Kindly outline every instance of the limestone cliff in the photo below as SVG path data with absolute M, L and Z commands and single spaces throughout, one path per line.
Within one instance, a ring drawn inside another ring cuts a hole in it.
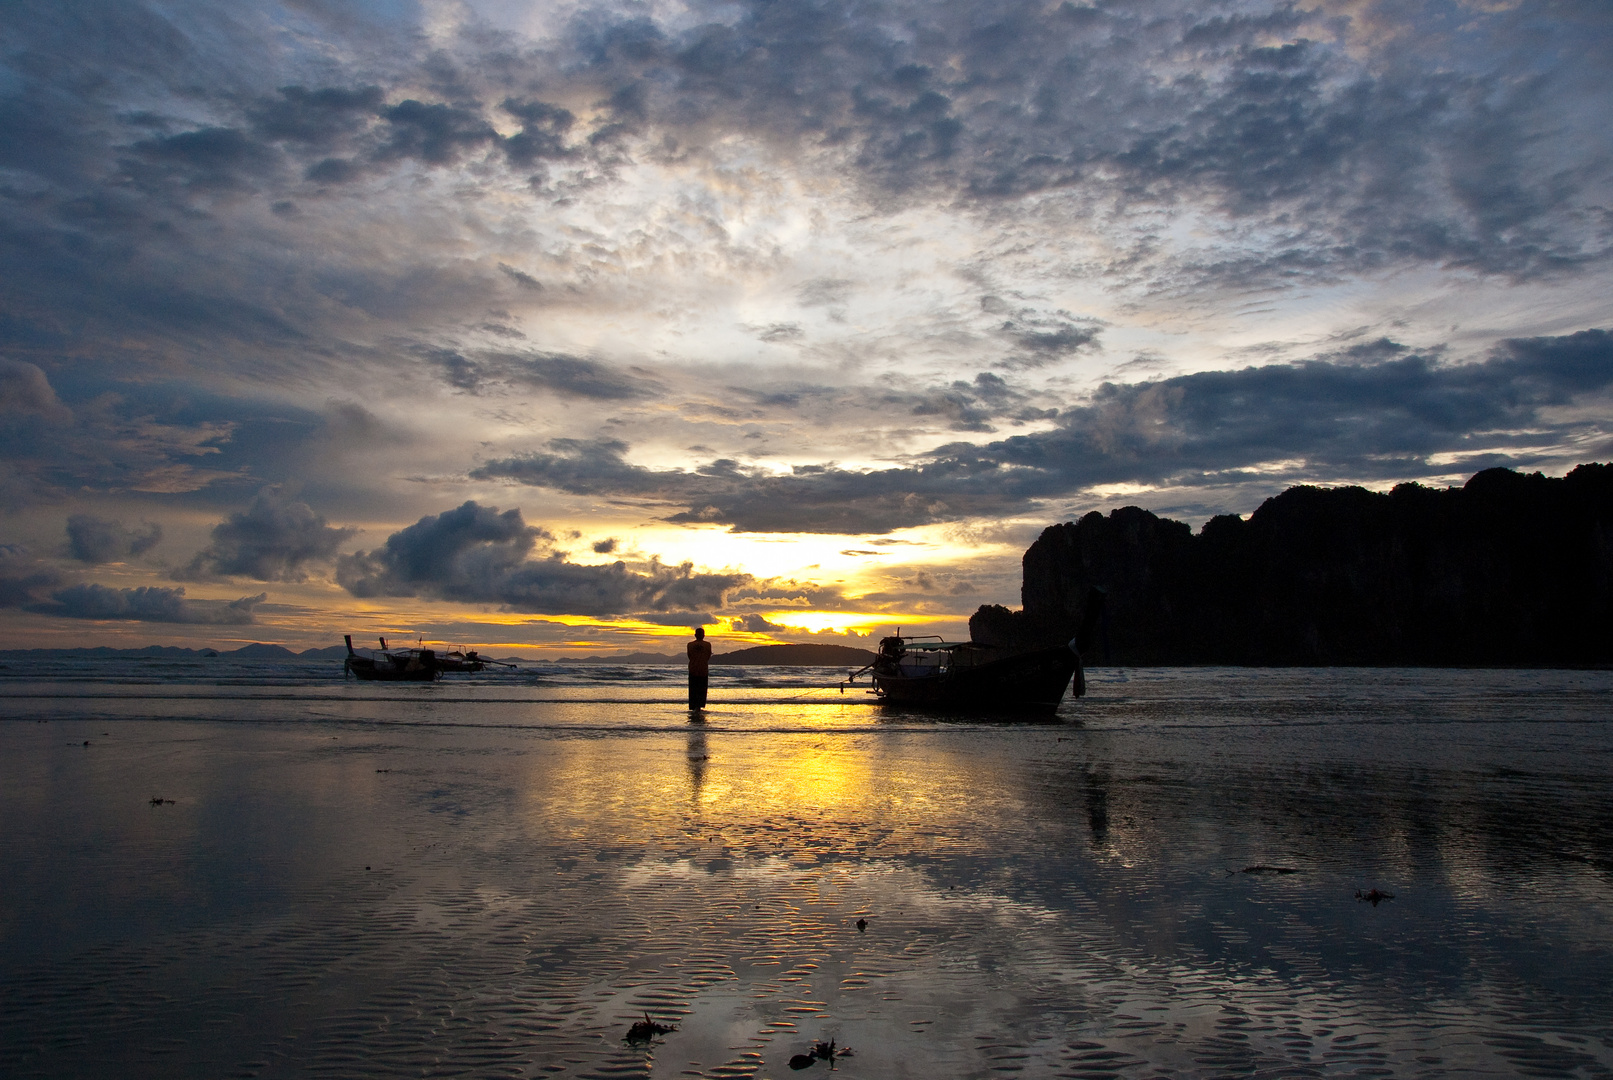
M 1023 559 L 1022 612 L 983 606 L 970 621 L 975 640 L 1024 642 L 1065 640 L 1074 633 L 1090 586 L 1108 591 L 1108 609 L 1094 662 L 1103 662 L 1102 637 L 1112 662 L 1127 664 L 1607 665 L 1613 662 L 1613 465 L 1582 465 L 1561 479 L 1494 468 L 1477 474 L 1461 488 L 1437 489 L 1404 483 L 1385 495 L 1362 488 L 1295 487 L 1265 502 L 1246 520 L 1230 515 L 1210 519 L 1196 536 L 1189 527 L 1132 506 L 1047 528 Z

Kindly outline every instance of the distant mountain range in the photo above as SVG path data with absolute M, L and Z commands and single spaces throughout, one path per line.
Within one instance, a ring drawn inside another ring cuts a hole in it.
M 872 651 L 853 647 L 829 644 L 804 643 L 761 646 L 713 655 L 710 663 L 715 666 L 734 665 L 808 666 L 862 666 L 873 661 L 875 655 Z M 686 663 L 685 653 L 665 654 L 646 652 L 625 652 L 616 654 L 556 658 L 551 663 L 575 665 L 681 665 Z
M 606 655 L 602 654 L 560 657 L 543 662 L 562 665 L 619 665 L 623 666 L 660 665 L 684 662 L 684 658 L 677 655 L 638 651 L 639 652 L 622 652 Z
M 88 658 L 141 657 L 185 658 L 227 657 L 241 659 L 343 659 L 346 655 L 346 646 L 334 646 L 295 652 L 277 644 L 253 643 L 234 650 L 195 649 L 182 647 L 154 645 L 136 648 L 91 647 L 0 650 L 0 658 L 9 657 L 15 658 L 78 657 Z
M 231 650 L 198 649 L 156 645 L 124 649 L 106 647 L 9 650 L 0 650 L 0 658 L 222 658 L 271 660 L 306 659 L 342 660 L 348 653 L 343 645 L 309 649 L 297 652 L 275 644 L 255 643 Z M 711 663 L 717 665 L 833 666 L 862 666 L 874 660 L 874 652 L 845 646 L 821 644 L 785 644 L 750 648 L 713 656 Z M 644 652 L 625 652 L 616 654 L 537 660 L 516 656 L 499 658 L 501 662 L 538 663 L 569 665 L 682 665 L 687 661 L 685 655 Z
M 876 654 L 870 650 L 831 644 L 804 643 L 760 646 L 712 656 L 712 665 L 835 666 L 863 666 L 872 662 Z

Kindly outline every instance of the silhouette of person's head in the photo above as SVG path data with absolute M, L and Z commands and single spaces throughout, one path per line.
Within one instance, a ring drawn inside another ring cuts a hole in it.
M 704 639 L 705 635 L 704 627 L 697 627 L 695 630 L 695 637 L 698 639 Z

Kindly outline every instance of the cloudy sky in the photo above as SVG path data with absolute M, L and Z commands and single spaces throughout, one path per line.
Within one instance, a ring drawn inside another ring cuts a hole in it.
M 624 648 L 670 650 L 701 622 L 728 648 L 779 640 L 847 640 L 897 625 L 957 635 L 979 603 L 1018 603 L 1019 555 L 1045 524 L 1132 503 L 1197 524 L 1298 484 L 1454 483 L 1497 463 L 1552 474 L 1613 455 L 1613 9 L 1603 0 L 1439 2 L 772 0 L 530 3 L 526 0 L 11 0 L 0 36 L 0 647 L 281 642 L 298 648 L 390 633 L 557 655 Z

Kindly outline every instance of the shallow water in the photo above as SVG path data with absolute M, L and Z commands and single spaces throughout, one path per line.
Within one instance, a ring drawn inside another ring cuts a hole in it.
M 101 661 L 66 669 L 16 662 L 0 672 L 0 1076 L 779 1076 L 819 1038 L 855 1050 L 835 1066 L 848 1077 L 1613 1076 L 1613 677 L 1610 673 L 1100 668 L 1053 724 L 1010 724 L 887 713 L 825 669 L 747 669 L 715 675 L 707 720 L 690 724 L 677 669 L 573 669 L 409 687 L 343 683 L 323 664 L 184 661 L 139 672 Z M 643 1013 L 678 1028 L 647 1047 L 623 1041 Z M 1373 887 L 1394 896 L 1373 907 L 1354 896 Z

